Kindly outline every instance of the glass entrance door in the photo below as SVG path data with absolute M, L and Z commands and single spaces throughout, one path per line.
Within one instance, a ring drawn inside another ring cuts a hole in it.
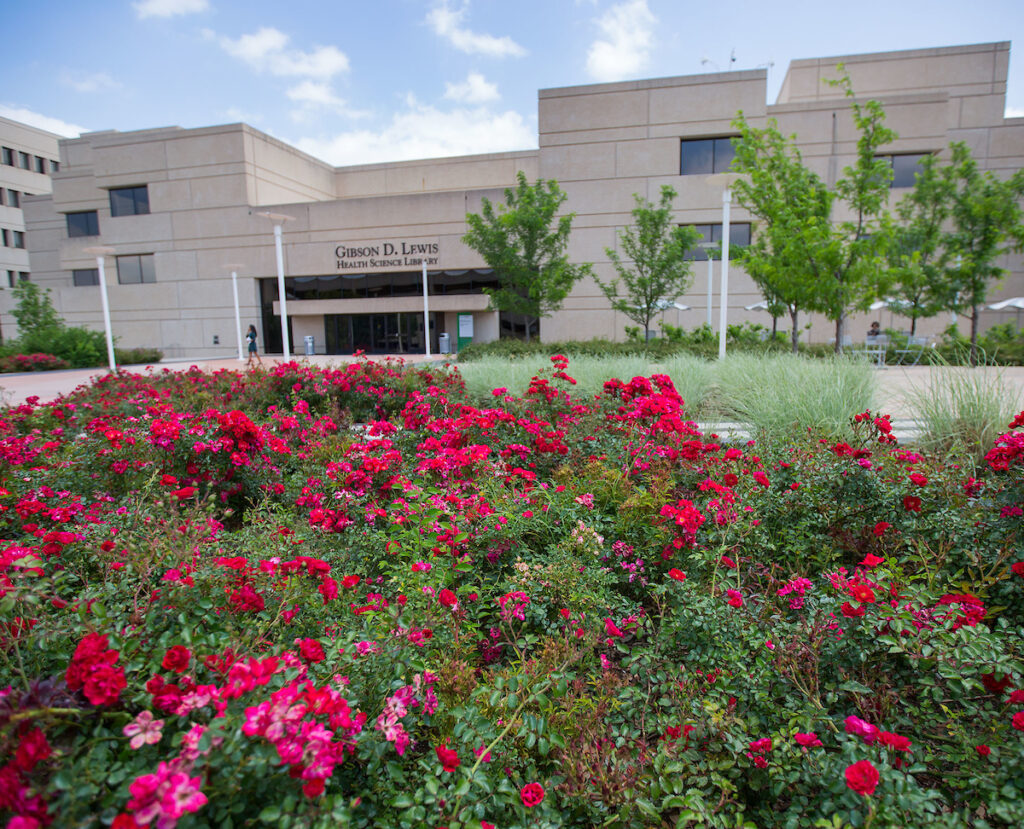
M 408 313 L 357 315 L 325 315 L 325 341 L 328 354 L 351 354 L 358 350 L 371 354 L 425 354 L 425 341 L 422 314 Z M 436 353 L 436 327 L 434 315 L 430 314 L 430 322 L 432 351 Z

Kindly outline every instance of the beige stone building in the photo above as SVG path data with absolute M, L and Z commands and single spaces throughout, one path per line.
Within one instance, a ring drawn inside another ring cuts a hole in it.
M 1010 44 L 991 44 L 793 61 L 775 105 L 766 104 L 766 71 L 758 70 L 542 90 L 539 94 L 539 150 L 335 168 L 243 124 L 203 128 L 91 133 L 60 143 L 60 170 L 53 175 L 53 193 L 23 199 L 33 280 L 52 289 L 55 303 L 69 323 L 101 327 L 96 259 L 84 249 L 98 244 L 114 249 L 105 259 L 114 333 L 125 346 L 157 345 L 170 359 L 233 355 L 236 343 L 231 271 L 237 272 L 243 328 L 254 322 L 267 352 L 282 348 L 273 225 L 262 213 L 289 216 L 282 229 L 286 298 L 293 353 L 312 335 L 317 352 L 423 352 L 422 262 L 428 266 L 431 350 L 438 350 L 440 335 L 490 341 L 521 323 L 490 311 L 481 289 L 496 278 L 462 242 L 466 213 L 479 211 L 483 196 L 499 202 L 518 172 L 557 180 L 569 197 L 565 208 L 576 213 L 570 252 L 573 261 L 592 262 L 604 278 L 613 273 L 604 248 L 615 246 L 618 230 L 630 223 L 634 192 L 655 201 L 664 183 L 677 189 L 676 216 L 718 242 L 721 235 L 723 178 L 731 157 L 732 121 L 739 109 L 757 126 L 775 118 L 785 133 L 795 133 L 805 161 L 831 184 L 854 158 L 856 136 L 843 92 L 822 82 L 844 62 L 858 96 L 879 98 L 899 139 L 886 150 L 894 167 L 894 202 L 912 182 L 915 165 L 922 154 L 942 152 L 953 139 L 967 141 L 983 168 L 1005 174 L 1024 165 L 1024 118 L 1003 118 Z M 579 283 L 559 312 L 541 323 L 542 339 L 623 338 L 628 319 L 612 311 L 595 283 Z M 695 328 L 707 319 L 707 261 L 696 261 L 694 287 L 664 314 L 664 322 Z M 762 298 L 748 276 L 731 267 L 728 321 L 771 323 L 765 312 L 743 310 Z M 1024 263 L 1016 256 L 1003 263 L 1012 272 L 992 298 L 1024 295 Z M 731 244 L 748 242 L 752 230 L 749 217 L 733 204 Z M 823 343 L 832 333 L 831 323 L 817 317 L 804 338 Z M 719 262 L 714 265 L 713 321 L 718 325 Z M 921 324 L 925 332 L 940 332 L 950 321 L 948 315 Z M 875 315 L 885 327 L 909 327 L 885 310 Z M 0 323 L 10 325 L 9 297 L 4 296 Z M 989 324 L 1013 319 L 1012 315 L 988 312 Z M 853 321 L 855 336 L 867 318 Z
M 22 207 L 23 200 L 32 195 L 49 193 L 51 189 L 50 174 L 58 169 L 58 135 L 8 119 L 0 117 L 0 288 L 12 288 L 18 280 L 30 278 L 30 266 Z M 9 319 L 4 319 L 0 333 L 5 335 L 16 330 Z

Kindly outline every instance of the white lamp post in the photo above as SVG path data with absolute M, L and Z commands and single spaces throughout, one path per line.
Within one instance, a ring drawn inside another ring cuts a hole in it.
M 425 356 L 429 358 L 431 355 L 431 349 L 429 325 L 428 279 L 426 261 L 424 257 L 422 264 L 423 300 L 423 316 L 425 347 Z
M 712 329 L 712 296 L 713 274 L 713 259 L 711 253 L 717 245 L 710 241 L 700 242 L 698 246 L 705 251 L 707 259 L 707 326 Z
M 288 329 L 282 243 L 282 227 L 285 222 L 294 220 L 295 217 L 284 214 L 269 212 L 261 212 L 257 214 L 270 220 L 274 223 L 274 232 L 281 322 L 282 333 L 283 355 L 286 361 L 291 355 L 291 347 Z
M 83 252 L 95 255 L 98 269 L 98 278 L 100 289 L 102 311 L 103 315 L 109 368 L 112 373 L 117 373 L 107 290 L 104 259 L 105 255 L 114 253 L 114 248 L 103 246 L 86 247 Z
M 245 360 L 243 352 L 243 342 L 237 281 L 237 271 L 242 265 L 238 263 L 230 263 L 223 266 L 231 272 L 235 316 L 236 328 L 236 334 L 238 353 L 238 360 L 241 362 Z
M 722 225 L 721 297 L 719 343 L 719 360 L 724 359 L 726 352 L 728 296 L 729 257 L 730 227 L 731 185 L 738 178 L 738 174 L 724 173 L 708 177 L 711 183 L 724 185 L 722 200 L 723 219 Z

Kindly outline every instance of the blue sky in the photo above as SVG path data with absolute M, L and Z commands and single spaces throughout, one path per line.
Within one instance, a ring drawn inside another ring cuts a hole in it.
M 241 120 L 337 165 L 536 147 L 536 93 L 538 88 L 768 66 L 772 101 L 791 59 L 1015 39 L 1007 101 L 1007 114 L 1024 115 L 1024 35 L 1024 4 L 1019 0 L 963 2 L 795 2 L 791 0 L 684 2 L 668 0 L 340 0 L 329 2 L 245 0 L 34 0 L 3 5 L 4 35 L 0 63 L 0 114 L 71 136 L 81 130 L 132 130 L 174 125 L 192 128 Z

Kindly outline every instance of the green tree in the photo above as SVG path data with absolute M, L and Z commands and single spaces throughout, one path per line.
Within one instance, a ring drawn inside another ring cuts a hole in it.
M 890 294 L 895 300 L 893 310 L 911 319 L 911 335 L 915 335 L 917 319 L 930 317 L 955 305 L 956 288 L 952 282 L 949 270 L 950 259 L 944 226 L 949 217 L 955 187 L 949 168 L 940 166 L 937 157 L 929 155 L 922 159 L 913 190 L 898 203 L 895 210 L 898 222 L 891 227 L 887 255 L 892 284 Z
M 650 323 L 655 314 L 664 309 L 667 302 L 674 300 L 687 291 L 693 279 L 686 255 L 696 244 L 701 235 L 692 227 L 675 225 L 672 218 L 672 204 L 678 193 L 671 187 L 663 184 L 658 206 L 634 193 L 635 206 L 632 211 L 634 225 L 619 232 L 619 241 L 624 257 L 612 248 L 604 249 L 618 275 L 607 284 L 594 277 L 614 309 L 644 328 L 645 341 L 650 339 Z M 618 296 L 619 279 L 623 282 L 624 297 Z
M 592 272 L 590 264 L 574 265 L 569 262 L 566 253 L 574 212 L 556 218 L 557 212 L 567 197 L 554 180 L 539 179 L 533 186 L 529 184 L 524 173 L 518 171 L 516 188 L 507 188 L 504 193 L 504 205 L 495 206 L 487 199 L 483 198 L 481 214 L 467 214 L 469 230 L 461 240 L 480 255 L 501 281 L 498 289 L 485 289 L 493 310 L 537 318 L 547 316 L 559 309 L 575 283 Z
M 962 313 L 971 320 L 971 365 L 977 365 L 977 342 L 980 311 L 987 301 L 989 285 L 1005 272 L 996 262 L 1003 254 L 1024 250 L 1024 224 L 1020 202 L 1024 194 L 1024 170 L 1018 170 L 1007 180 L 1001 180 L 991 171 L 980 171 L 966 144 L 955 141 L 951 146 L 952 160 L 945 172 L 952 190 L 952 200 L 949 207 L 950 228 L 944 237 L 945 256 L 949 266 L 950 286 L 953 299 L 949 307 Z
M 64 323 L 54 307 L 50 298 L 50 291 L 28 280 L 20 280 L 13 289 L 16 305 L 11 312 L 18 325 L 20 339 L 35 335 L 46 336 L 56 332 L 64 327 Z
M 771 296 L 791 309 L 796 335 L 795 312 L 801 308 L 822 313 L 835 323 L 835 348 L 841 352 L 847 315 L 856 310 L 865 310 L 886 286 L 887 271 L 879 266 L 887 245 L 886 208 L 892 171 L 885 159 L 877 158 L 878 149 L 897 135 L 884 125 L 884 110 L 878 101 L 857 102 L 847 75 L 834 83 L 844 87 L 858 132 L 856 163 L 844 169 L 842 176 L 831 189 L 818 175 L 804 166 L 793 139 L 782 136 L 773 120 L 765 130 L 750 127 L 741 111 L 734 123 L 741 135 L 734 140 L 736 155 L 732 169 L 749 177 L 734 184 L 739 203 L 760 220 L 754 243 L 742 258 L 753 278 L 769 283 Z

